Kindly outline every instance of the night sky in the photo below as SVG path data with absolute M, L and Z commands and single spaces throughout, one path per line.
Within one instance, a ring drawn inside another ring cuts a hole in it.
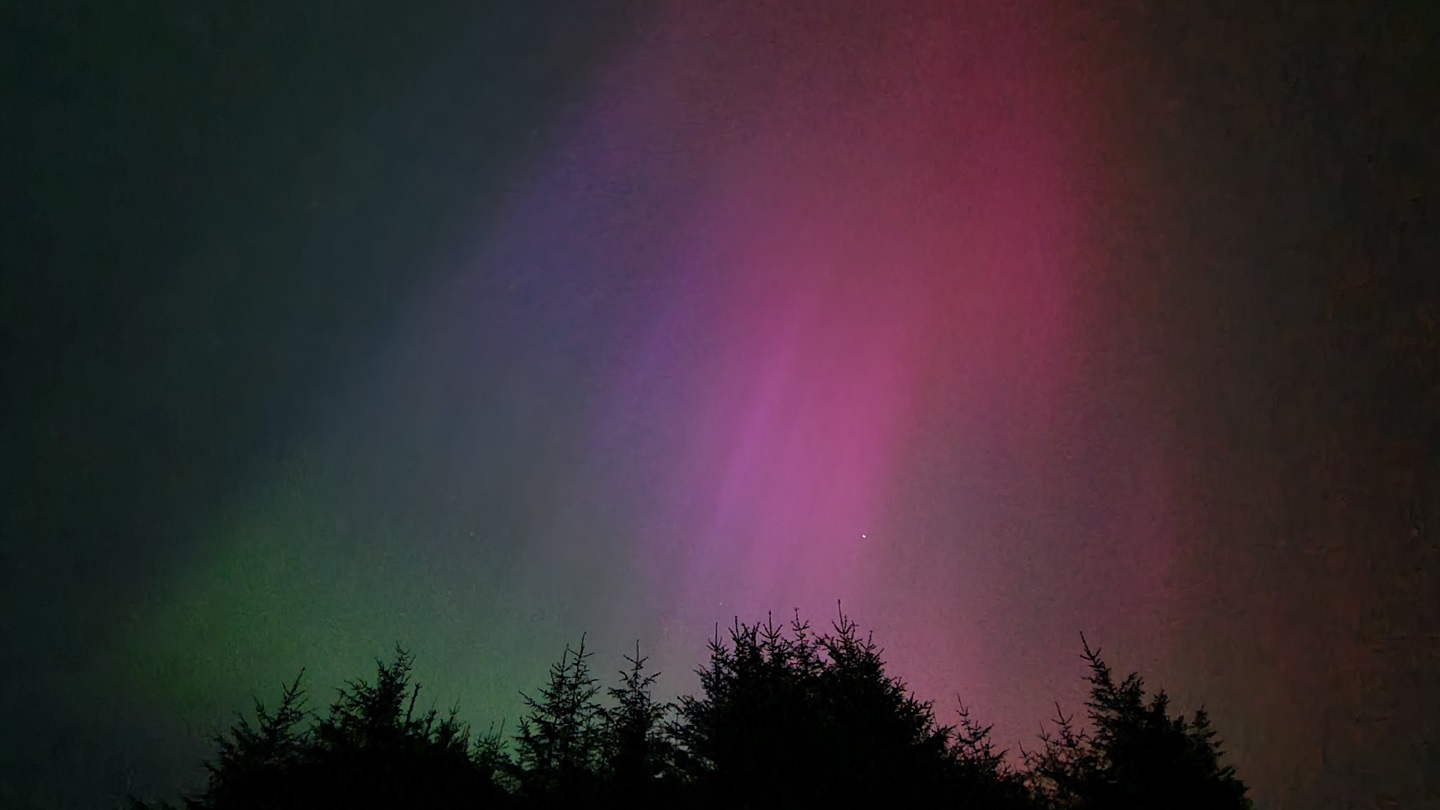
M 470 3 L 25 2 L 0 9 L 0 712 L 0 807 L 96 807 L 128 792 L 160 798 L 198 787 L 209 735 L 304 667 L 318 697 L 405 642 L 430 695 L 482 728 L 519 713 L 520 697 L 583 631 L 605 673 L 639 637 L 674 691 L 689 691 L 715 624 L 798 610 L 822 622 L 842 605 L 883 643 L 890 665 L 949 720 L 957 692 L 1006 744 L 1030 743 L 1057 701 L 1081 707 L 1080 633 L 1191 709 L 1205 702 L 1254 796 L 1266 808 L 1440 806 L 1440 227 L 1435 219 L 1440 133 L 1440 4 L 1338 2 L 1044 3 L 849 0 Z

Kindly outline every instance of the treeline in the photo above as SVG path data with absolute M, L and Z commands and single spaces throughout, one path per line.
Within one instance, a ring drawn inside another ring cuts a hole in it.
M 500 731 L 477 735 L 452 712 L 418 711 L 411 654 L 399 648 L 390 662 L 378 661 L 375 679 L 350 681 L 323 713 L 309 708 L 300 678 L 285 689 L 273 709 L 257 701 L 254 714 L 218 736 L 204 791 L 183 801 L 186 810 L 343 808 L 988 808 L 1024 810 L 1124 810 L 1154 808 L 1222 810 L 1251 807 L 1245 785 L 1225 763 L 1205 712 L 1172 717 L 1164 691 L 1148 696 L 1138 674 L 1118 681 L 1098 653 L 1082 642 L 1091 692 L 1081 720 L 1061 714 L 1033 749 L 1008 758 L 963 707 L 955 725 L 940 724 L 931 708 L 886 671 L 879 647 L 843 614 L 823 633 L 797 618 L 788 624 L 736 622 L 727 639 L 712 640 L 698 694 L 663 703 L 653 695 L 656 678 L 638 649 L 612 686 L 601 686 L 584 643 L 566 648 L 541 689 L 525 696 L 526 715 L 509 736 Z M 133 800 L 132 808 L 169 808 Z

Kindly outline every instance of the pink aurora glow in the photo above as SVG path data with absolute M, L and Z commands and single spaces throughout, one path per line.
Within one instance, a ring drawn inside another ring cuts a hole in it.
M 625 316 L 618 356 L 593 421 L 591 454 L 618 500 L 628 504 L 627 539 L 583 555 L 623 554 L 630 594 L 613 593 L 589 618 L 631 632 L 637 602 L 661 616 L 655 653 L 662 671 L 686 673 L 715 624 L 797 609 L 822 621 L 839 599 L 886 642 L 891 662 L 924 696 L 941 698 L 961 688 L 992 716 L 1015 718 L 1014 738 L 1032 733 L 1052 696 L 1075 704 L 1074 633 L 1160 612 L 1169 562 L 1166 461 L 1153 424 L 1114 429 L 1130 413 L 1094 390 L 1094 333 L 1104 328 L 1093 291 L 1103 280 L 1090 218 L 1097 182 L 1085 93 L 1055 20 L 1006 4 L 888 3 L 836 5 L 818 0 L 744 14 L 733 4 L 673 3 L 626 59 L 599 78 L 586 114 L 511 212 L 504 234 L 571 233 L 578 256 L 638 243 L 663 263 Z M 547 533 L 569 538 L 587 529 L 562 514 Z M 552 560 L 563 541 L 541 541 L 535 560 Z
M 959 13 L 948 3 L 860 7 L 832 16 L 817 2 L 748 17 L 734 10 L 676 4 L 630 63 L 613 75 L 593 126 L 631 131 L 657 161 L 697 161 L 687 226 L 673 235 L 674 281 L 652 314 L 649 335 L 615 394 L 616 410 L 660 435 L 658 492 L 641 524 L 652 527 L 634 552 L 686 632 L 793 606 L 822 617 L 839 597 L 862 616 L 901 609 L 891 631 L 950 602 L 947 572 L 958 564 L 981 572 L 1000 563 L 961 532 L 937 541 L 962 547 L 907 579 L 894 572 L 920 525 L 905 513 L 944 495 L 934 483 L 916 484 L 916 458 L 966 432 L 989 446 L 1007 446 L 1027 474 L 1058 476 L 1043 449 L 1076 404 L 1068 399 L 1083 338 L 1073 303 L 1080 276 L 1085 201 L 1076 198 L 1078 109 L 1047 36 L 1048 21 L 996 4 Z M 934 686 L 967 662 L 935 661 Z M 932 648 L 940 639 L 900 636 L 901 647 Z

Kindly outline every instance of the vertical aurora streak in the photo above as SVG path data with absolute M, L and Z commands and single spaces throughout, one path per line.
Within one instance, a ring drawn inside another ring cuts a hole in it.
M 975 572 L 995 569 L 1004 557 L 956 532 L 910 519 L 906 512 L 936 515 L 936 505 L 914 502 L 914 491 L 943 500 L 946 484 L 913 485 L 933 437 L 975 448 L 952 497 L 975 497 L 977 512 L 991 510 L 976 476 L 1033 475 L 1062 480 L 1045 461 L 1044 443 L 1064 436 L 1060 422 L 1080 405 L 1069 387 L 1086 339 L 1071 300 L 1093 270 L 1080 262 L 1086 236 L 1083 99 L 1073 98 L 1051 44 L 1051 19 L 995 6 L 957 14 L 943 6 L 917 4 L 897 16 L 877 6 L 841 18 L 798 5 L 742 25 L 732 9 L 676 12 L 658 27 L 653 50 L 637 55 L 611 108 L 634 109 L 655 98 L 675 104 L 669 119 L 631 132 L 625 120 L 606 120 L 576 137 L 583 144 L 618 129 L 641 155 L 653 141 L 706 157 L 681 228 L 676 227 L 662 289 L 650 298 L 646 327 L 597 430 L 652 439 L 643 466 L 655 470 L 631 554 L 669 597 L 664 607 L 693 639 L 733 616 L 797 607 L 822 617 L 840 597 L 894 636 L 920 626 L 905 646 L 929 652 L 954 647 L 955 621 L 931 621 L 954 607 L 956 581 L 976 585 L 970 604 L 1004 605 L 999 583 Z M 977 650 L 907 667 L 934 694 L 989 678 L 966 660 Z M 1165 565 L 1163 547 L 1145 552 L 1155 566 L 1127 574 L 1135 586 Z M 647 193 L 643 170 L 601 180 Z M 1002 647 L 1007 628 L 991 627 L 991 642 Z M 1140 611 L 1163 612 L 1163 603 L 1146 599 Z M 1106 524 L 1093 530 L 1131 532 L 1134 527 Z M 1134 543 L 1164 543 L 1153 532 Z

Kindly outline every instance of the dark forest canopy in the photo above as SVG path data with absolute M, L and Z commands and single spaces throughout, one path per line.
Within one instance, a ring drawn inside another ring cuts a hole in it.
M 949 725 L 886 669 L 881 648 L 843 613 L 823 632 L 797 617 L 787 624 L 739 622 L 710 643 L 699 692 L 669 703 L 654 697 L 657 678 L 637 646 L 612 686 L 603 686 L 584 641 L 565 649 L 540 689 L 524 695 L 526 714 L 509 736 L 501 728 L 477 736 L 456 713 L 417 709 L 421 685 L 412 679 L 412 656 L 400 647 L 389 661 L 378 661 L 374 680 L 351 680 L 323 712 L 311 707 L 301 676 L 285 687 L 273 708 L 257 700 L 254 712 L 217 737 L 204 790 L 182 801 L 187 810 L 318 808 L 779 807 L 957 807 L 1062 810 L 1100 808 L 1250 808 L 1246 786 L 1223 760 L 1220 744 L 1204 710 L 1172 716 L 1165 691 L 1148 694 L 1139 674 L 1119 679 L 1082 637 L 1091 695 L 1079 717 L 1062 712 L 1033 748 L 1008 757 L 964 706 Z M 131 800 L 134 808 L 172 808 Z

